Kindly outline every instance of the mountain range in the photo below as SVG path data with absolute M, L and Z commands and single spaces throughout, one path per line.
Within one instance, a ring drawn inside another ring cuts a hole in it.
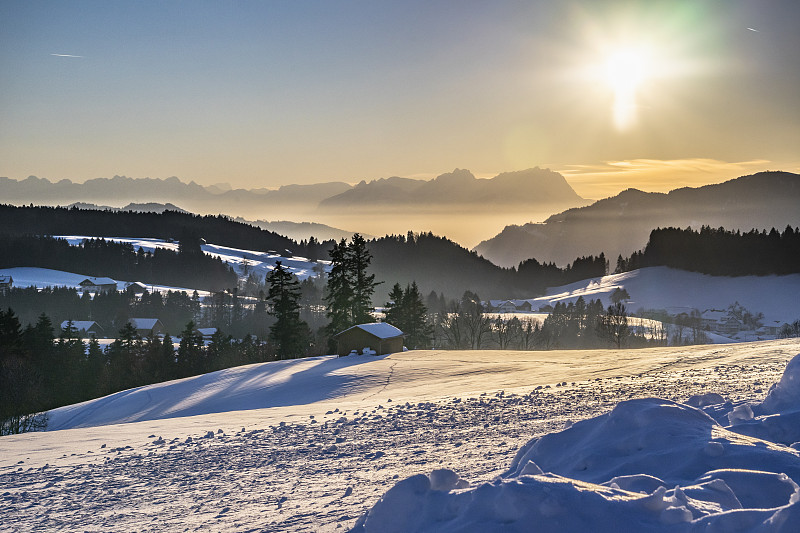
M 723 183 L 694 188 L 680 188 L 667 193 L 649 193 L 634 189 L 628 189 L 613 197 L 598 201 L 589 206 L 570 209 L 550 217 L 545 222 L 506 226 L 497 236 L 480 243 L 474 250 L 497 265 L 511 267 L 532 256 L 541 261 L 553 262 L 562 265 L 580 256 L 603 253 L 613 261 L 619 255 L 627 256 L 644 247 L 652 230 L 658 227 L 691 227 L 697 229 L 704 225 L 732 230 L 777 229 L 800 225 L 800 174 L 786 172 L 762 172 L 730 180 Z
M 535 207 L 545 204 L 559 205 L 561 209 L 585 203 L 558 172 L 535 168 L 521 171 L 503 173 L 491 179 L 479 179 L 467 170 L 458 169 L 429 180 L 394 177 L 361 182 L 354 186 L 343 182 L 328 182 L 305 185 L 286 185 L 276 189 L 232 189 L 226 184 L 217 184 L 205 187 L 194 182 L 184 183 L 174 176 L 166 179 L 115 177 L 91 179 L 79 184 L 66 179 L 55 182 L 33 176 L 20 181 L 0 176 L 0 195 L 4 202 L 15 204 L 66 205 L 74 203 L 104 203 L 113 205 L 122 199 L 130 203 L 175 203 L 193 212 L 246 216 L 241 212 L 259 207 L 265 214 L 274 209 L 290 207 L 296 211 L 305 212 L 323 209 L 390 207 L 402 209 L 416 208 L 435 209 L 441 206 L 464 206 L 470 209 L 481 207 L 488 209 L 507 205 Z
M 562 175 L 547 169 L 533 168 L 520 171 L 502 173 L 490 179 L 478 179 L 468 170 L 458 169 L 429 180 L 420 180 L 396 177 L 361 182 L 354 187 L 320 202 L 320 209 L 354 208 L 401 209 L 424 209 L 432 207 L 446 209 L 453 207 L 484 210 L 507 206 L 521 206 L 534 207 L 542 205 L 566 205 L 573 206 L 587 203 L 569 185 Z

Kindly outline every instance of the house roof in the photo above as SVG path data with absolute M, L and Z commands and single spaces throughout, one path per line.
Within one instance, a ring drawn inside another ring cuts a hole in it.
M 356 328 L 360 329 L 380 339 L 386 339 L 398 337 L 403 335 L 403 332 L 390 324 L 382 322 L 378 322 L 374 323 L 371 323 L 356 325 L 337 334 L 337 336 Z
M 107 285 L 112 285 L 110 284 L 116 285 L 117 283 L 116 281 L 110 278 L 106 277 L 88 277 L 79 284 L 83 285 L 87 282 L 92 285 L 98 286 Z
M 210 336 L 214 335 L 217 331 L 217 328 L 211 327 L 207 328 L 197 328 L 197 332 L 204 336 Z
M 13 282 L 13 280 L 12 276 L 8 275 L 2 275 L 4 276 L 0 276 L 0 283 L 9 283 Z
M 98 326 L 95 321 L 72 321 L 72 326 L 74 330 L 79 331 L 83 330 L 87 331 L 93 327 Z M 61 323 L 61 329 L 66 329 L 70 321 L 66 320 Z
M 127 321 L 130 322 L 133 327 L 138 330 L 152 330 L 160 320 L 155 318 L 131 318 Z

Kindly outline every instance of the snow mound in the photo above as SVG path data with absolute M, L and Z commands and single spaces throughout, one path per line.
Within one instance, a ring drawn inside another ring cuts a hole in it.
M 698 408 L 658 398 L 631 400 L 619 403 L 610 413 L 575 423 L 567 429 L 528 441 L 518 452 L 507 472 L 493 481 L 471 488 L 453 472 L 418 475 L 399 482 L 359 519 L 352 531 L 461 532 L 523 531 L 594 532 L 636 531 L 703 532 L 741 531 L 746 532 L 800 532 L 800 454 L 792 448 L 765 439 L 759 432 L 768 433 L 769 427 L 800 428 L 800 415 L 796 410 L 800 404 L 800 355 L 792 359 L 779 383 L 772 388 L 764 402 L 747 407 L 759 415 L 725 427 Z M 723 397 L 695 398 L 692 403 L 719 408 Z M 741 407 L 725 403 L 731 413 Z
M 764 401 L 754 407 L 755 414 L 775 414 L 785 412 L 791 412 L 800 410 L 800 353 L 790 360 L 779 382 L 773 385 L 770 389 Z
M 735 406 L 727 415 L 730 422 L 729 429 L 738 433 L 779 443 L 800 449 L 800 353 L 790 360 L 780 380 L 771 387 L 765 399 L 760 402 L 745 403 Z

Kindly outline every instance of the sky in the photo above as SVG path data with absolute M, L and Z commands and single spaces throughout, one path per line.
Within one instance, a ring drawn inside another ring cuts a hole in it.
M 392 176 L 429 177 L 465 167 L 480 177 L 538 166 L 561 171 L 579 194 L 589 199 L 608 196 L 631 186 L 651 191 L 716 182 L 765 169 L 800 171 L 800 37 L 800 3 L 793 0 L 593 1 L 269 1 L 5 1 L 0 4 L 0 175 L 22 180 L 29 175 L 77 181 L 116 175 L 192 180 L 204 185 L 227 182 L 236 188 L 275 187 L 289 183 L 352 182 Z

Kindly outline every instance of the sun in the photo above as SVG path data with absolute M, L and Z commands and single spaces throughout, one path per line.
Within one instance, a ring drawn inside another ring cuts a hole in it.
M 649 68 L 650 63 L 648 51 L 641 47 L 634 47 L 630 46 L 612 50 L 607 56 L 605 62 L 604 79 L 613 93 L 614 100 L 613 109 L 613 115 L 615 126 L 621 130 L 627 129 L 635 123 L 637 103 L 637 92 L 650 75 Z

